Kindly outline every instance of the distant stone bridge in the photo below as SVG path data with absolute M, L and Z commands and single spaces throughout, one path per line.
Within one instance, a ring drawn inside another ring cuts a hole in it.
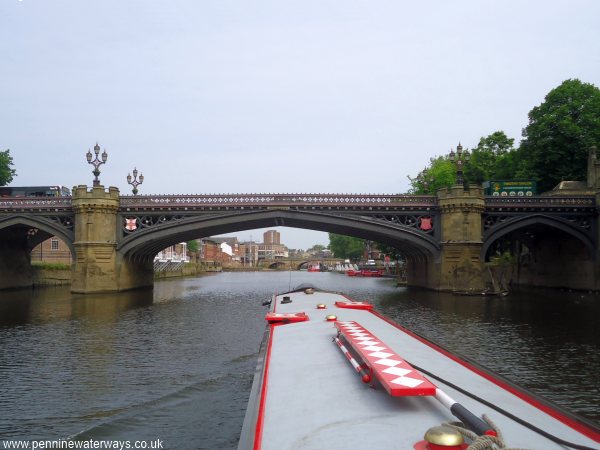
M 595 195 L 518 197 L 485 197 L 481 188 L 456 186 L 441 190 L 434 196 L 321 194 L 281 194 L 165 195 L 120 196 L 117 188 L 79 186 L 74 188 L 72 197 L 21 199 L 0 198 L 0 288 L 27 286 L 31 284 L 30 252 L 39 242 L 56 235 L 68 245 L 73 255 L 73 292 L 85 293 L 118 291 L 152 285 L 152 260 L 159 251 L 175 243 L 213 235 L 274 226 L 288 226 L 353 236 L 392 245 L 407 258 L 408 284 L 442 290 L 482 290 L 486 283 L 485 261 L 508 246 L 526 246 L 521 276 L 527 283 L 600 289 L 598 265 L 598 211 Z
M 324 264 L 331 267 L 344 262 L 344 259 L 329 257 L 325 258 L 313 257 L 307 258 L 289 258 L 263 259 L 258 262 L 258 266 L 271 269 L 301 270 L 306 269 L 312 264 Z

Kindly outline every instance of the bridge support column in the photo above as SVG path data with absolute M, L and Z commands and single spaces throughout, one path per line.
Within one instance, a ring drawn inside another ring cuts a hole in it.
M 140 263 L 136 264 L 123 260 L 117 252 L 117 233 L 120 226 L 117 222 L 119 203 L 119 190 L 115 187 L 110 187 L 107 193 L 103 186 L 96 186 L 89 190 L 84 186 L 79 186 L 74 189 L 72 203 L 75 215 L 75 258 L 71 288 L 72 292 L 85 294 L 92 293 L 113 292 L 153 285 L 152 269 L 148 272 L 147 264 Z
M 481 292 L 485 287 L 485 278 L 484 265 L 480 255 L 483 242 L 482 215 L 484 208 L 484 197 L 482 188 L 473 185 L 467 190 L 458 185 L 445 189 L 440 189 L 437 194 L 441 212 L 442 231 L 441 240 L 442 252 L 441 256 L 438 286 L 439 290 L 475 292 Z

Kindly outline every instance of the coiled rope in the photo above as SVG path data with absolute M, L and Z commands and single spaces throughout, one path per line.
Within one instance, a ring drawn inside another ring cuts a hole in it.
M 525 420 L 474 394 L 469 391 L 458 386 L 441 377 L 414 364 L 410 363 L 415 369 L 428 376 L 448 386 L 490 408 L 498 412 L 525 427 L 554 442 L 569 448 L 580 450 L 598 450 L 584 445 L 570 442 L 553 435 L 537 427 Z
M 497 436 L 483 435 L 479 436 L 470 430 L 464 427 L 462 423 L 458 422 L 448 422 L 443 424 L 458 431 L 464 437 L 472 442 L 467 448 L 467 450 L 528 450 L 528 449 L 512 447 L 511 448 L 507 447 L 501 432 L 495 424 L 487 415 L 483 414 L 482 418 L 497 434 Z

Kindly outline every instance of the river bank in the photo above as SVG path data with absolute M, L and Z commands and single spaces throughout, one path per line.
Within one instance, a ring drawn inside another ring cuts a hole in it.
M 50 286 L 71 285 L 71 268 L 68 264 L 46 263 L 34 263 L 32 266 L 32 278 L 34 287 L 45 286 Z
M 189 263 L 160 270 L 155 270 L 154 275 L 154 280 L 162 280 L 200 276 L 206 274 L 225 272 L 286 272 L 290 270 L 286 269 L 274 269 L 258 267 L 235 267 L 209 266 L 199 263 Z M 71 267 L 65 264 L 45 263 L 35 263 L 32 266 L 33 287 L 71 285 Z

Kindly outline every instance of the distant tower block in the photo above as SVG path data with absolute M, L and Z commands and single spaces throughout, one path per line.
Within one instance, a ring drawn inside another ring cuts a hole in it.
M 280 244 L 280 234 L 278 231 L 274 230 L 267 230 L 263 235 L 263 240 L 264 244 Z

